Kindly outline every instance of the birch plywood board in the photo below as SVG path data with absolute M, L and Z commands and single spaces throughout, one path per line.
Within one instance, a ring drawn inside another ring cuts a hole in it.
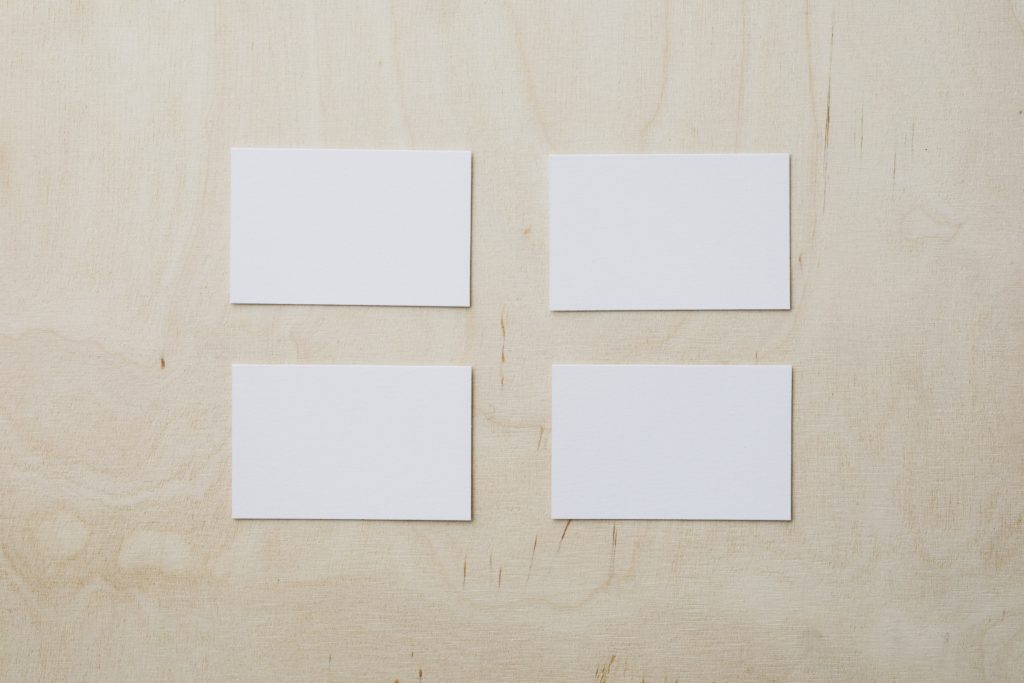
M 792 3 L 4 3 L 0 11 L 0 287 L 0 674 L 11 680 L 668 681 L 819 680 L 1012 680 L 1024 665 L 1024 230 L 1024 4 L 1014 2 L 836 2 Z M 547 157 L 549 153 L 791 152 L 792 156 L 792 311 L 550 313 L 547 283 Z M 446 309 L 228 306 L 229 149 L 234 146 L 473 150 L 472 308 Z M 566 363 L 793 363 L 793 522 L 552 522 L 550 516 L 550 365 Z M 230 380 L 232 363 L 458 364 L 474 366 L 473 523 L 235 521 L 230 506 Z

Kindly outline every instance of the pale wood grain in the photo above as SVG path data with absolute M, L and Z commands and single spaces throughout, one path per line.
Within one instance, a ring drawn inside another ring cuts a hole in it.
M 1024 660 L 1024 7 L 1021 2 L 649 3 L 24 3 L 11 0 L 0 9 L 0 286 L 0 671 L 7 680 L 683 681 L 700 680 L 1020 680 Z M 228 149 L 234 145 L 473 149 L 473 307 L 468 310 L 228 306 Z M 793 311 L 555 314 L 547 312 L 547 153 L 791 151 Z M 549 519 L 549 365 L 553 362 L 792 362 L 795 368 L 793 523 L 556 522 Z M 240 522 L 230 520 L 229 366 L 231 362 L 466 363 L 475 366 L 474 520 L 471 524 Z

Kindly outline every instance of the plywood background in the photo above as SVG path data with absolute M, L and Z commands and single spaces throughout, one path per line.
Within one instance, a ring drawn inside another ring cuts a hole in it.
M 6 680 L 674 681 L 813 680 L 1021 680 L 1024 651 L 1024 2 L 963 2 L 411 3 L 9 2 L 0 8 L 0 669 Z M 228 306 L 228 151 L 231 145 L 473 149 L 473 308 L 456 310 Z M 792 312 L 551 313 L 547 311 L 546 155 L 551 152 L 792 152 Z M 795 367 L 793 523 L 555 522 L 549 518 L 549 365 L 564 362 L 792 362 Z M 230 519 L 230 363 L 463 363 L 475 366 L 473 523 L 241 522 Z

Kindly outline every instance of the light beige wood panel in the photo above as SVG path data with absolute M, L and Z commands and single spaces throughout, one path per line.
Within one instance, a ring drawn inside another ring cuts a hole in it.
M 1024 3 L 1000 2 L 408 3 L 10 2 L 0 8 L 0 287 L 0 673 L 8 680 L 326 680 L 369 681 L 1014 680 L 1024 659 Z M 228 306 L 228 149 L 233 145 L 473 149 L 474 154 L 473 307 L 467 310 Z M 792 312 L 549 313 L 547 309 L 547 153 L 791 151 L 792 155 Z M 792 362 L 795 368 L 793 523 L 556 522 L 549 519 L 549 365 L 562 362 Z M 230 520 L 230 362 L 465 363 L 475 366 L 473 523 L 234 522 Z

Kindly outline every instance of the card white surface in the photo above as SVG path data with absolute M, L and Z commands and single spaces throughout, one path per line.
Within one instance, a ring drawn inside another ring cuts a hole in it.
M 469 151 L 410 151 L 236 148 L 231 151 L 231 264 L 230 293 L 231 303 L 443 306 L 464 307 L 470 305 L 470 249 L 471 159 Z
M 552 517 L 558 519 L 646 519 L 791 520 L 791 366 L 661 365 L 555 365 L 552 370 Z
M 232 509 L 234 518 L 465 520 L 471 519 L 471 367 L 454 366 L 283 365 L 233 365 L 232 422 Z
M 707 155 L 554 155 L 549 158 L 550 206 L 550 310 L 615 310 L 790 309 L 789 202 L 789 154 L 711 154 Z

